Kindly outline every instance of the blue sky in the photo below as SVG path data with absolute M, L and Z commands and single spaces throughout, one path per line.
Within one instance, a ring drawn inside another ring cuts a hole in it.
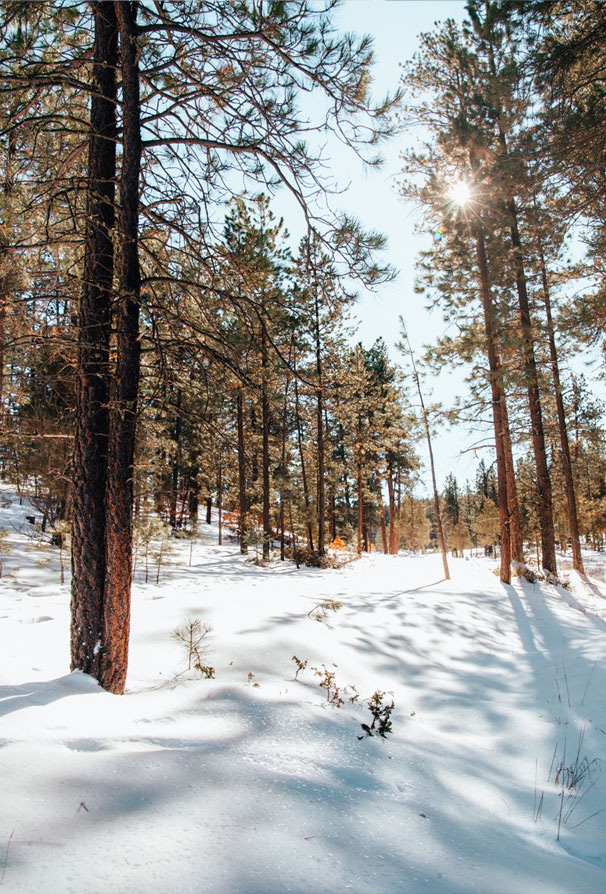
M 335 159 L 342 181 L 351 180 L 351 187 L 342 199 L 343 206 L 354 213 L 367 227 L 384 233 L 388 239 L 387 257 L 400 272 L 395 281 L 380 288 L 376 294 L 362 294 L 355 312 L 360 321 L 358 336 L 367 345 L 381 336 L 392 349 L 398 337 L 400 315 L 404 316 L 413 347 L 417 352 L 447 331 L 440 312 L 426 312 L 422 296 L 414 296 L 415 259 L 431 235 L 416 232 L 415 225 L 419 218 L 418 210 L 398 197 L 397 181 L 400 170 L 400 153 L 413 138 L 413 134 L 401 134 L 383 146 L 384 166 L 381 170 L 365 169 L 343 148 Z M 345 0 L 337 14 L 337 21 L 344 30 L 371 34 L 375 43 L 374 92 L 378 99 L 398 87 L 401 73 L 400 64 L 410 59 L 418 48 L 418 34 L 433 30 L 434 23 L 450 17 L 460 21 L 465 17 L 465 4 L 456 0 Z M 454 472 L 462 486 L 466 478 L 473 478 L 480 459 L 484 455 L 488 464 L 492 458 L 489 450 L 460 454 L 461 448 L 466 449 L 479 438 L 477 433 L 470 437 L 462 427 L 456 427 L 438 436 L 434 447 L 438 479 L 441 484 L 450 472 Z M 462 373 L 454 371 L 426 383 L 427 399 L 451 403 L 464 386 Z M 419 444 L 420 454 L 425 455 L 424 444 Z M 397 352 L 392 350 L 393 359 L 399 359 Z

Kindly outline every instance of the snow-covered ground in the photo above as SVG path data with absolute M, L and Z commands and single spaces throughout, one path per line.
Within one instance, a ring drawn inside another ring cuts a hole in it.
M 196 542 L 189 567 L 189 542 L 180 541 L 159 582 L 134 587 L 131 649 L 127 695 L 111 696 L 81 673 L 69 674 L 69 581 L 61 585 L 57 547 L 42 552 L 26 535 L 29 510 L 3 492 L 0 526 L 10 532 L 0 588 L 0 883 L 7 892 L 113 892 L 263 894 L 290 892 L 436 892 L 592 892 L 606 891 L 605 584 L 572 578 L 571 590 L 521 581 L 504 588 L 484 560 L 451 560 L 452 581 L 443 581 L 439 557 L 367 557 L 338 571 L 302 570 L 277 562 L 263 569 L 240 557 L 234 544 L 218 548 L 211 532 Z M 214 680 L 186 670 L 186 655 L 170 633 L 189 616 L 213 627 L 207 661 L 215 670 Z M 365 736 L 361 724 L 373 720 L 365 700 L 378 690 L 395 703 L 387 738 Z M 344 704 L 330 705 L 320 684 L 331 672 Z M 323 613 L 313 608 L 326 599 L 343 605 Z M 308 664 L 295 681 L 295 657 Z

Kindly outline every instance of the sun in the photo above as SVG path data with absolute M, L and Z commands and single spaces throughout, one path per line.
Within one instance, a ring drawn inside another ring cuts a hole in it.
M 472 196 L 469 184 L 464 180 L 459 180 L 452 185 L 448 193 L 450 200 L 455 204 L 459 206 L 463 206 L 470 202 Z

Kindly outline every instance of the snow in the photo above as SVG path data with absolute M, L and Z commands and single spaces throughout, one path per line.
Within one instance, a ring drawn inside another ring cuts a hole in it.
M 195 892 L 265 894 L 288 892 L 436 892 L 596 892 L 606 890 L 606 719 L 604 715 L 606 585 L 571 574 L 570 589 L 518 580 L 503 587 L 485 559 L 451 559 L 452 581 L 444 581 L 438 556 L 369 556 L 338 570 L 301 569 L 276 561 L 264 569 L 240 556 L 235 545 L 217 546 L 214 525 L 195 542 L 189 567 L 189 541 L 179 539 L 158 584 L 137 582 L 133 590 L 132 637 L 126 696 L 109 695 L 82 673 L 69 673 L 69 580 L 61 586 L 58 548 L 40 551 L 24 518 L 32 509 L 1 491 L 0 527 L 10 531 L 0 590 L 2 649 L 0 656 L 0 877 L 7 892 Z M 214 680 L 187 669 L 187 655 L 170 634 L 188 616 L 213 626 L 207 662 L 215 668 Z M 377 689 L 394 701 L 391 735 L 364 737 L 361 724 L 372 720 L 365 700 Z M 319 684 L 325 667 L 333 673 L 345 704 L 333 707 Z M 314 621 L 314 606 L 333 599 L 343 606 Z M 294 655 L 308 664 L 296 681 Z M 566 787 L 576 769 L 576 787 Z

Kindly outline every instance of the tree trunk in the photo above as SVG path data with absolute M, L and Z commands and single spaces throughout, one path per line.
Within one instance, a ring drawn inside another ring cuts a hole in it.
M 389 555 L 396 555 L 398 552 L 398 547 L 396 533 L 396 520 L 395 501 L 393 481 L 393 470 L 389 464 L 387 478 L 389 517 Z
M 406 333 L 406 339 L 413 369 L 414 376 L 422 412 L 430 461 L 430 467 L 432 482 L 434 509 L 436 516 L 436 524 L 438 541 L 441 553 L 445 578 L 446 580 L 450 580 L 450 575 L 447 557 L 446 545 L 443 530 L 437 485 L 435 473 L 435 466 L 428 415 L 425 406 L 420 383 L 412 350 Z
M 246 463 L 244 429 L 243 394 L 242 387 L 240 384 L 237 393 L 237 420 L 238 442 L 238 472 L 239 494 L 239 535 L 240 551 L 243 555 L 248 553 L 248 501 L 246 489 Z
M 262 555 L 264 561 L 269 560 L 270 556 L 270 545 L 272 534 L 270 511 L 270 455 L 269 446 L 270 424 L 270 415 L 268 391 L 268 351 L 264 324 L 262 322 L 261 347 L 262 373 L 262 488 L 263 492 L 262 511 L 263 536 Z
M 504 438 L 504 429 L 502 408 L 505 403 L 505 395 L 501 381 L 500 363 L 497 351 L 497 339 L 495 329 L 495 310 L 490 293 L 484 236 L 481 223 L 476 220 L 472 225 L 475 238 L 480 282 L 480 289 L 483 308 L 486 339 L 486 347 L 489 364 L 490 381 L 497 462 L 497 485 L 501 539 L 500 581 L 510 584 L 511 578 L 511 543 Z
M 359 557 L 362 553 L 363 535 L 363 480 L 361 430 L 362 429 L 360 416 L 358 417 L 357 432 L 357 497 L 358 501 L 357 524 L 357 553 Z
M 132 575 L 132 520 L 134 453 L 140 370 L 139 301 L 141 283 L 138 246 L 139 183 L 141 150 L 137 24 L 137 3 L 118 2 L 115 8 L 119 27 L 122 86 L 123 153 L 120 186 L 119 239 L 120 291 L 116 322 L 116 382 L 111 407 L 107 491 L 108 535 L 104 619 L 104 638 L 101 659 L 101 685 L 110 691 L 121 694 L 124 690 L 127 669 L 130 622 L 130 599 Z
M 181 429 L 182 425 L 181 414 L 181 407 L 182 393 L 180 387 L 177 390 L 177 402 L 172 439 L 175 445 L 173 457 L 171 465 L 171 489 L 169 511 L 169 523 L 172 529 L 176 531 L 177 525 L 177 506 L 179 490 L 179 482 L 181 475 Z
M 313 531 L 311 521 L 311 514 L 310 499 L 303 448 L 303 444 L 299 406 L 298 384 L 295 370 L 295 412 L 297 431 L 297 438 L 301 467 L 303 491 L 306 513 L 306 523 L 309 549 L 313 554 L 314 548 Z
M 552 573 L 556 574 L 555 540 L 553 519 L 552 492 L 546 454 L 540 395 L 534 350 L 534 342 L 527 289 L 527 285 L 517 218 L 517 210 L 513 197 L 507 203 L 507 209 L 510 216 L 510 224 L 511 240 L 514 251 L 515 275 L 523 342 L 523 352 L 525 375 L 531 421 L 531 434 L 537 474 L 537 493 L 542 549 L 542 567 Z
M 72 579 L 71 622 L 71 668 L 80 670 L 99 679 L 103 630 L 103 605 L 106 570 L 106 516 L 105 501 L 109 421 L 109 364 L 110 310 L 112 298 L 114 262 L 113 234 L 115 219 L 116 112 L 116 77 L 118 35 L 114 2 L 98 2 L 93 6 L 95 31 L 88 155 L 87 208 L 84 257 L 84 278 L 78 318 L 78 359 L 76 423 L 73 468 Z
M 219 458 L 217 480 L 217 500 L 218 522 L 218 545 L 222 546 L 222 519 L 223 479 L 222 474 L 223 470 L 222 463 L 222 454 L 220 453 Z
M 314 299 L 315 303 L 315 335 L 316 367 L 316 409 L 317 431 L 317 505 L 318 527 L 318 554 L 322 557 L 325 553 L 325 470 L 323 413 L 324 409 L 323 400 L 323 375 L 321 351 L 320 319 L 318 289 L 316 284 Z
M 381 494 L 380 485 L 379 486 L 379 506 L 380 520 L 382 543 L 383 553 L 388 554 L 389 552 L 387 535 L 387 531 L 385 519 L 385 511 Z
M 551 303 L 544 257 L 541 250 L 540 255 L 544 305 L 546 313 L 552 375 L 555 393 L 559 435 L 562 454 L 562 463 L 564 475 L 565 489 L 573 559 L 573 568 L 584 575 L 584 569 L 581 551 L 576 498 L 565 412 L 559 370 L 558 357 L 551 308 Z
M 523 542 L 520 511 L 518 499 L 509 422 L 505 393 L 503 392 L 500 404 L 501 421 L 505 470 L 506 474 L 508 514 L 509 518 L 511 555 L 512 561 L 523 565 L 524 561 Z

